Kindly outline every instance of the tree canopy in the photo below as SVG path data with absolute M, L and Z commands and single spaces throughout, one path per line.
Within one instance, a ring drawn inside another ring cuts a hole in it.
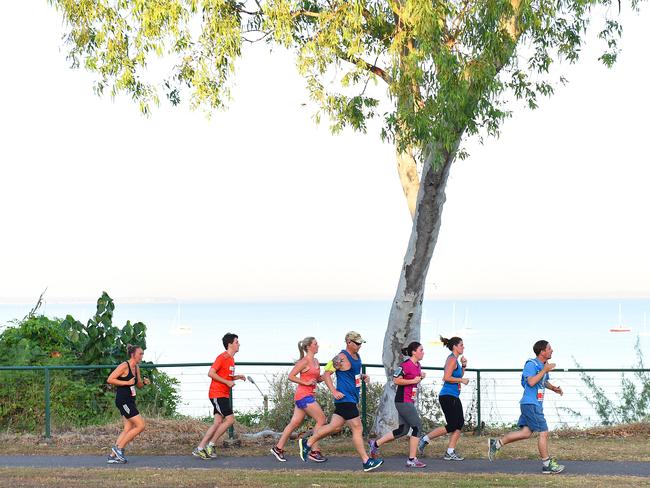
M 509 91 L 532 107 L 538 105 L 538 98 L 552 93 L 557 80 L 548 73 L 554 61 L 577 61 L 589 23 L 595 19 L 604 50 L 600 59 L 608 66 L 615 62 L 622 28 L 617 18 L 621 5 L 609 0 L 326 0 L 260 0 L 239 2 L 232 0 L 48 0 L 63 13 L 67 26 L 66 41 L 72 66 L 82 66 L 97 74 L 95 86 L 96 93 L 125 94 L 133 98 L 145 114 L 165 96 L 174 105 L 187 99 L 193 108 L 220 109 L 227 104 L 238 57 L 249 43 L 262 42 L 292 50 L 319 113 L 328 117 L 335 132 L 347 127 L 365 132 L 368 118 L 382 117 L 382 136 L 399 146 L 421 148 L 434 141 L 451 151 L 459 134 L 495 134 L 509 111 L 504 94 Z M 372 89 L 376 81 L 385 85 L 385 91 Z M 638 9 L 641 0 L 630 0 L 631 9 Z M 389 105 L 379 104 L 384 97 Z

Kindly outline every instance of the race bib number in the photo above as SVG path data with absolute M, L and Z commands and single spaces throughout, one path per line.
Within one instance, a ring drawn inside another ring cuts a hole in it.
M 361 388 L 361 376 L 362 375 L 358 374 L 356 375 L 355 376 L 355 385 L 357 388 Z
M 234 378 L 235 374 L 235 368 L 234 366 L 230 366 L 229 368 L 230 372 L 230 379 L 232 380 Z
M 413 387 L 411 391 L 411 400 L 414 401 L 416 400 L 418 388 L 417 387 Z
M 544 400 L 544 390 L 543 388 L 539 388 L 537 391 L 537 399 L 540 403 L 541 402 Z
M 135 386 L 130 386 L 131 396 L 134 397 L 136 396 L 136 391 Z

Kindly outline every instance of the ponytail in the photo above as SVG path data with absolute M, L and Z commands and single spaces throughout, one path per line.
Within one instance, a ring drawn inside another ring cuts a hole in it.
M 135 345 L 127 344 L 127 353 L 130 359 L 133 356 L 138 349 L 140 349 L 140 346 Z
M 314 337 L 305 337 L 305 338 L 298 342 L 298 347 L 299 353 L 300 355 L 299 360 L 303 358 L 306 355 L 308 347 L 310 346 L 315 339 Z
M 407 347 L 401 349 L 401 353 L 405 356 L 409 357 L 410 358 L 413 354 L 421 345 L 422 344 L 416 341 L 412 341 Z
M 453 347 L 457 345 L 461 342 L 462 342 L 462 338 L 455 336 L 448 339 L 441 336 L 440 335 L 440 340 L 442 343 L 444 347 L 446 347 L 451 351 L 453 351 Z

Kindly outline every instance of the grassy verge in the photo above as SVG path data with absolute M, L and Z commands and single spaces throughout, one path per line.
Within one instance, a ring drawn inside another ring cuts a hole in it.
M 624 426 L 581 430 L 554 431 L 551 435 L 550 442 L 551 453 L 563 460 L 619 460 L 650 461 L 650 424 L 632 424 Z M 25 434 L 0 434 L 0 454 L 51 454 L 70 455 L 81 454 L 102 455 L 107 453 L 107 447 L 112 445 L 120 430 L 121 424 L 116 423 L 103 426 L 55 433 L 51 441 L 45 443 L 40 436 Z M 188 455 L 204 434 L 207 424 L 198 420 L 147 419 L 147 430 L 129 446 L 129 455 Z M 256 441 L 243 441 L 217 446 L 221 456 L 267 455 L 269 448 L 275 443 L 273 438 Z M 469 433 L 464 435 L 457 448 L 468 458 L 485 458 L 488 435 L 476 436 Z M 536 437 L 503 448 L 500 457 L 506 459 L 537 459 Z M 322 441 L 322 449 L 327 456 L 346 455 L 355 455 L 349 438 L 341 435 Z M 407 443 L 402 439 L 382 447 L 382 455 L 404 455 L 407 451 Z M 434 441 L 427 449 L 427 455 L 433 457 L 442 456 L 446 445 L 446 438 Z M 288 456 L 297 456 L 297 446 L 294 440 L 287 445 Z M 491 432 L 490 435 L 498 435 L 502 432 Z
M 256 472 L 241 470 L 220 470 L 216 473 L 208 470 L 176 469 L 141 469 L 137 470 L 93 469 L 60 469 L 54 470 L 39 468 L 0 468 L 0 484 L 4 486 L 67 488 L 98 486 L 105 488 L 123 488 L 127 486 L 176 487 L 267 487 L 271 486 L 292 487 L 392 487 L 397 486 L 458 487 L 582 487 L 586 486 L 607 488 L 637 486 L 650 486 L 650 481 L 632 477 L 598 477 L 561 475 L 552 477 L 540 475 L 466 474 L 461 476 L 449 473 L 418 474 L 364 473 L 351 472 L 337 473 L 314 471 L 288 472 Z

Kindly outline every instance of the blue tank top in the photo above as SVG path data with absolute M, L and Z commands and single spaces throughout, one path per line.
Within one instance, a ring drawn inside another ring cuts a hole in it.
M 455 397 L 459 397 L 460 391 L 460 383 L 456 383 L 444 382 L 443 386 L 438 396 L 447 395 L 453 396 Z M 456 358 L 457 365 L 456 369 L 452 373 L 452 377 L 457 378 L 462 378 L 462 367 L 459 360 Z M 455 356 L 452 354 L 450 354 L 447 359 Z
M 336 370 L 336 376 L 337 380 L 336 389 L 345 395 L 341 399 L 333 401 L 336 403 L 351 402 L 357 404 L 359 401 L 359 394 L 361 386 L 361 358 L 355 360 L 345 349 L 340 352 L 346 356 L 352 366 L 349 370 L 345 371 Z

